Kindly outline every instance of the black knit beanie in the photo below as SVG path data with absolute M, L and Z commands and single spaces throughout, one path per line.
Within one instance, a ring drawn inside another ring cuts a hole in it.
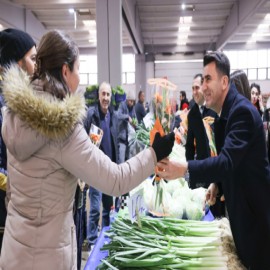
M 25 32 L 22 31 L 17 29 L 13 29 L 9 28 L 4 30 L 0 32 L 0 65 L 4 67 L 4 66 L 9 64 L 13 62 L 17 62 L 22 59 L 25 55 L 32 47 L 36 45 L 34 41 L 30 35 Z

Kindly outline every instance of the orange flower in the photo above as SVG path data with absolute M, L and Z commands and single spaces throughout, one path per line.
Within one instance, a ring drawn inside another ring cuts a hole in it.
M 161 137 L 162 137 L 166 134 L 165 133 L 158 117 L 157 117 L 154 125 L 151 131 L 150 132 L 150 144 L 151 146 L 153 142 L 155 137 L 156 133 L 159 132 Z
M 163 99 L 161 95 L 157 92 L 155 94 L 156 103 L 162 103 Z

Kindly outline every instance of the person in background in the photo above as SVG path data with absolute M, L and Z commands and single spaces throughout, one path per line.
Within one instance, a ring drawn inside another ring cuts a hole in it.
M 180 91 L 180 110 L 188 109 L 189 108 L 189 104 L 188 100 L 186 96 L 186 92 L 184 91 Z
M 118 118 L 119 128 L 118 127 L 119 145 L 119 163 L 122 163 L 126 161 L 130 155 L 128 138 L 129 134 L 129 125 L 130 125 L 134 128 L 135 128 L 137 124 L 137 120 L 135 110 L 135 92 L 129 89 L 126 94 L 126 101 L 121 102 L 119 106 L 117 114 Z M 123 208 L 125 204 L 126 198 L 127 198 L 129 194 L 127 193 L 122 195 L 120 198 L 118 196 L 115 200 L 115 210 L 118 212 L 120 208 Z
M 250 87 L 251 97 L 251 101 L 254 106 L 255 106 L 258 111 L 260 115 L 261 116 L 262 116 L 264 112 L 264 108 L 262 100 L 261 90 L 260 89 L 260 85 L 255 83 L 252 83 Z
M 15 63 L 26 72 L 30 76 L 32 76 L 34 69 L 36 53 L 36 46 L 35 42 L 30 35 L 25 32 L 15 29 L 9 28 L 0 32 L 0 98 L 0 177 L 1 181 L 0 188 L 0 227 L 5 228 L 6 213 L 7 214 L 6 210 L 5 201 L 6 194 L 7 174 L 7 158 L 6 147 L 2 137 L 1 126 L 2 128 L 2 114 L 1 109 L 5 104 L 1 89 L 2 81 L 2 75 L 5 70 L 10 64 Z M 3 235 L 0 231 L 0 255 L 1 253 L 1 249 L 2 243 Z
M 91 125 L 92 124 L 102 129 L 103 133 L 102 142 L 101 140 L 100 148 L 103 153 L 110 158 L 110 160 L 116 163 L 119 163 L 119 146 L 118 127 L 118 123 L 117 112 L 110 108 L 112 91 L 111 87 L 108 83 L 104 82 L 100 84 L 99 91 L 99 102 L 95 106 L 88 109 L 87 115 L 85 123 L 85 127 L 87 134 L 89 134 Z M 88 228 L 87 237 L 89 246 L 89 250 L 95 244 L 98 236 L 98 225 L 100 217 L 100 205 L 102 200 L 103 211 L 102 209 L 102 228 L 110 225 L 110 212 L 113 206 L 113 197 L 102 192 L 91 186 L 90 186 L 89 190 L 90 208 L 88 224 Z
M 33 269 L 44 270 L 51 269 L 64 270 L 77 268 L 77 249 L 73 215 L 73 204 L 78 179 L 95 188 L 109 195 L 118 196 L 128 192 L 153 173 L 157 162 L 170 154 L 174 143 L 174 134 L 171 133 L 161 138 L 159 132 L 155 137 L 153 145 L 119 166 L 114 162 L 92 143 L 82 123 L 86 112 L 84 94 L 77 90 L 80 81 L 79 72 L 79 49 L 72 39 L 61 32 L 54 30 L 48 32 L 41 38 L 36 55 L 36 66 L 32 81 L 26 73 L 16 65 L 11 65 L 4 74 L 2 87 L 6 105 L 2 110 L 3 114 L 2 135 L 7 147 L 7 164 L 10 198 L 0 261 L 0 269 L 16 270 L 21 269 Z
M 128 142 L 128 124 L 129 124 L 135 127 L 137 122 L 135 110 L 135 95 L 134 91 L 130 90 L 127 93 L 126 97 L 126 101 L 121 102 L 117 112 L 119 127 L 118 126 L 119 131 L 118 135 L 119 139 L 119 163 L 122 163 L 127 160 L 129 155 Z
M 137 119 L 139 124 L 142 122 L 144 117 L 145 117 L 146 113 L 144 105 L 145 97 L 145 95 L 143 91 L 139 91 L 138 97 L 138 101 L 135 106 L 135 111 Z
M 210 116 L 213 122 L 217 115 L 214 111 L 210 109 L 205 106 L 205 101 L 202 89 L 202 83 L 203 79 L 202 74 L 196 74 L 193 79 L 192 88 L 192 92 L 195 103 L 191 109 L 188 114 L 188 123 L 187 138 L 185 147 L 186 151 L 186 160 L 201 160 L 211 156 L 211 152 L 209 144 L 209 139 L 207 135 L 206 128 L 211 128 L 211 124 L 207 124 L 203 118 L 207 117 L 208 120 Z M 215 217 L 220 217 L 225 216 L 225 207 L 224 202 L 217 201 L 216 204 L 210 207 L 211 211 Z M 196 183 L 190 182 L 190 188 L 194 189 L 200 187 L 208 188 L 209 184 L 197 182 Z
M 239 93 L 246 97 L 249 100 L 251 100 L 251 94 L 250 90 L 249 83 L 246 73 L 242 70 L 235 70 L 235 71 L 231 73 L 230 77 L 231 81 L 231 83 L 234 83 Z
M 173 179 L 184 176 L 189 170 L 190 180 L 195 183 L 199 181 L 207 183 L 212 179 L 219 183 L 224 195 L 231 228 L 238 256 L 246 268 L 258 270 L 263 269 L 270 269 L 269 253 L 270 247 L 270 213 L 269 209 L 270 201 L 270 170 L 266 150 L 265 138 L 263 126 L 260 115 L 251 102 L 238 92 L 234 84 L 230 84 L 230 63 L 226 55 L 221 52 L 212 52 L 204 55 L 203 84 L 203 91 L 205 98 L 206 106 L 214 110 L 220 116 L 216 121 L 217 126 L 220 121 L 225 121 L 225 130 L 223 145 L 216 144 L 218 152 L 218 156 L 209 158 L 202 160 L 196 160 L 185 162 L 176 162 L 165 159 L 158 163 L 160 177 L 167 179 Z
M 209 157 L 211 153 L 210 152 L 209 143 L 205 129 L 204 123 L 203 122 L 203 118 L 209 116 L 214 119 L 218 116 L 214 111 L 206 107 L 204 97 L 202 90 L 202 74 L 196 74 L 193 79 L 192 88 L 193 97 L 195 102 L 194 106 L 193 106 L 188 115 L 188 126 L 186 148 L 186 160 L 192 160 L 196 159 L 200 160 Z M 191 188 L 195 188 L 198 186 L 194 186 Z

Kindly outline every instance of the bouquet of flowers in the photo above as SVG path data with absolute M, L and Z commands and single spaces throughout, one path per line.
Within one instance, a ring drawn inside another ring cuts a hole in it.
M 152 107 L 154 119 L 154 125 L 150 132 L 150 144 L 152 145 L 154 139 L 157 132 L 159 132 L 162 137 L 167 134 L 173 130 L 174 118 L 175 113 L 176 109 L 176 85 L 163 78 L 158 78 L 154 79 L 149 79 L 148 82 L 152 87 L 152 94 L 153 98 L 152 103 Z M 161 184 L 162 179 L 158 176 L 158 172 L 159 168 L 157 166 L 155 176 L 152 184 L 156 184 L 156 197 L 155 201 L 156 207 L 162 209 L 163 197 L 163 181 Z
M 189 110 L 185 109 L 186 110 L 179 111 L 179 113 L 177 112 L 181 120 L 179 128 L 176 128 L 174 129 L 176 142 L 178 144 L 180 144 L 184 146 L 186 143 L 187 135 L 188 125 L 188 121 L 187 117 L 189 112 Z
M 154 79 L 149 79 L 148 84 L 152 86 L 152 96 L 154 97 L 152 101 L 152 108 L 155 120 L 157 122 L 159 121 L 165 133 L 166 134 L 172 131 L 173 126 L 174 122 L 174 116 L 176 109 L 176 88 L 178 87 L 166 79 L 160 78 L 156 78 Z

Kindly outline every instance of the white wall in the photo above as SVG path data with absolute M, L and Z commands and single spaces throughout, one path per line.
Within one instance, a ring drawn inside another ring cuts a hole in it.
M 165 63 L 167 64 L 160 63 L 156 63 L 155 66 L 155 76 L 156 78 L 163 77 L 167 77 L 168 80 L 176 85 L 177 85 L 177 90 L 179 91 L 184 90 L 187 94 L 187 98 L 190 100 L 192 97 L 192 90 L 191 88 L 194 75 L 198 73 L 202 73 L 203 69 L 203 65 L 202 62 L 189 62 L 185 63 Z

